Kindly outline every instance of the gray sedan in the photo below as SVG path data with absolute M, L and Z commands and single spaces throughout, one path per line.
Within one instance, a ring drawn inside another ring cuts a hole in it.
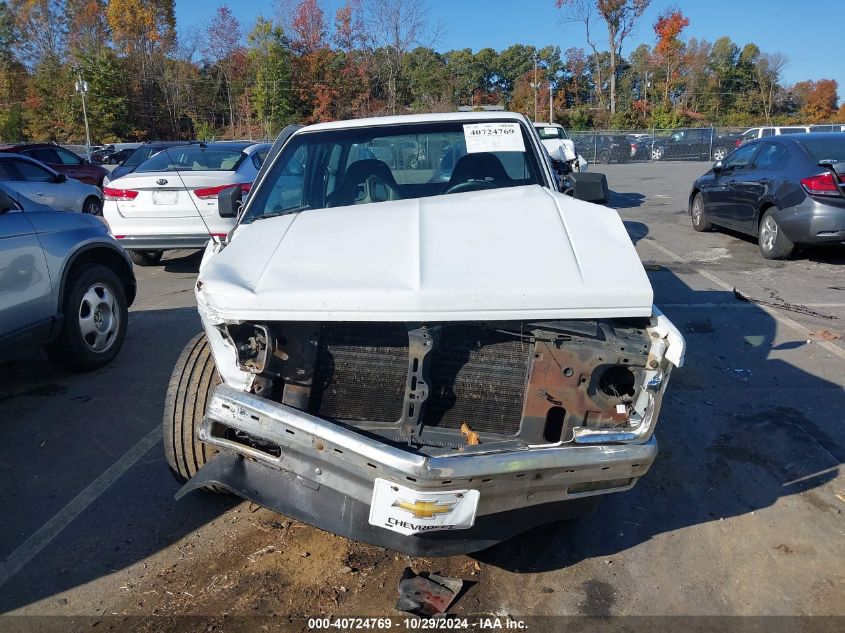
M 57 210 L 79 211 L 94 215 L 100 215 L 102 207 L 102 192 L 98 187 L 86 184 L 74 179 L 69 179 L 64 175 L 37 161 L 18 154 L 0 153 L 0 180 L 19 201 L 21 197 Z

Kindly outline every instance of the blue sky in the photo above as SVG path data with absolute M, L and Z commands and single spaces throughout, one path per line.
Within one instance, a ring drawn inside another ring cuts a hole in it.
M 677 6 L 690 18 L 690 24 L 682 35 L 686 39 L 694 37 L 711 41 L 728 34 L 739 46 L 753 41 L 765 52 L 781 52 L 789 59 L 783 74 L 786 84 L 808 79 L 833 78 L 839 82 L 840 103 L 845 96 L 845 38 L 842 34 L 842 21 L 836 11 L 829 12 L 840 0 L 809 16 L 794 1 L 778 0 L 652 0 L 651 7 L 641 19 L 623 52 L 630 52 L 640 43 L 654 44 L 652 25 L 658 14 L 668 6 Z M 580 25 L 562 25 L 553 0 L 429 0 L 431 20 L 442 25 L 442 33 L 434 48 L 440 50 L 470 48 L 477 50 L 486 46 L 500 50 L 516 42 L 540 47 L 551 44 L 567 48 L 571 46 L 588 48 Z M 175 0 L 178 25 L 200 24 L 211 18 L 221 2 L 214 0 Z M 258 14 L 273 15 L 273 1 L 240 0 L 227 2 L 242 24 L 250 24 Z M 328 21 L 343 0 L 324 0 Z

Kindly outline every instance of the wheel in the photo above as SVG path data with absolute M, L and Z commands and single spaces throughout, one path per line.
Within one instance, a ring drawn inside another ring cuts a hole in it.
M 771 211 L 767 210 L 764 214 L 760 224 L 758 239 L 759 248 L 763 256 L 768 259 L 784 259 L 789 257 L 792 253 L 794 249 L 794 244 L 783 232 L 778 225 Z
M 89 196 L 91 197 L 86 198 L 83 204 L 82 211 L 84 213 L 97 216 L 102 216 L 102 205 L 99 199 L 93 196 Z
M 184 348 L 173 369 L 166 394 L 163 418 L 163 433 L 165 458 L 172 474 L 181 483 L 185 483 L 217 452 L 215 448 L 199 441 L 196 436 L 197 430 L 202 421 L 208 401 L 214 389 L 221 381 L 216 370 L 208 341 L 204 333 L 200 333 L 191 339 Z M 210 492 L 225 492 L 217 487 L 206 487 Z
M 653 147 L 651 152 L 653 160 L 662 160 L 664 155 L 664 151 L 662 147 Z
M 713 155 L 712 157 L 714 161 L 719 161 L 724 160 L 728 153 L 727 149 L 723 148 L 717 148 L 713 151 Z
M 136 265 L 143 266 L 153 266 L 159 264 L 163 255 L 163 251 L 157 250 L 149 251 L 129 250 L 128 252 L 131 259 Z
M 702 194 L 697 192 L 693 200 L 691 208 L 691 219 L 694 230 L 700 232 L 705 232 L 711 230 L 712 226 L 707 217 Z
M 66 282 L 62 309 L 63 321 L 61 332 L 56 340 L 44 347 L 47 355 L 58 364 L 75 371 L 90 371 L 100 368 L 112 361 L 122 346 L 125 337 L 128 318 L 127 302 L 123 286 L 115 272 L 105 266 L 97 264 L 88 264 L 77 271 Z

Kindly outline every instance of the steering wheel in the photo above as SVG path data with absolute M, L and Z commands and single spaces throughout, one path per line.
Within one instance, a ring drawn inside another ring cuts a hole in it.
M 494 183 L 484 180 L 469 180 L 449 187 L 444 193 L 444 195 L 469 191 L 474 191 L 484 189 L 491 189 L 496 188 Z

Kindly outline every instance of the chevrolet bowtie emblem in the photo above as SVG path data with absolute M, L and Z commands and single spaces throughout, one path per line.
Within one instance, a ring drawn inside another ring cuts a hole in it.
M 396 500 L 392 505 L 400 508 L 411 513 L 415 518 L 428 519 L 432 518 L 437 515 L 449 512 L 455 505 L 455 503 L 439 503 L 431 501 L 425 501 L 417 500 L 412 503 L 404 500 Z

